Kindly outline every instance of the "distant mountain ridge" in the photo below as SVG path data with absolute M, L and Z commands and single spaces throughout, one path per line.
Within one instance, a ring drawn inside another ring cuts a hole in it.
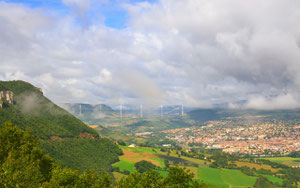
M 119 114 L 113 110 L 110 106 L 103 104 L 96 104 L 96 105 L 80 103 L 62 103 L 64 104 L 60 104 L 60 106 L 75 116 L 82 121 L 87 123 L 88 124 L 98 124 L 99 120 L 101 121 L 102 119 L 115 116 L 118 116 Z
M 88 115 L 92 115 L 98 113 L 102 113 L 107 115 L 111 115 L 116 112 L 109 106 L 104 104 L 96 104 L 96 105 L 80 103 L 64 103 L 60 105 L 62 106 L 62 107 L 70 112 L 75 115 L 84 115 L 84 116 Z
M 228 118 L 233 118 L 246 119 L 251 116 L 260 116 L 260 118 L 262 118 L 266 120 L 283 120 L 290 121 L 288 120 L 296 121 L 300 121 L 300 109 L 274 110 L 268 110 L 246 109 L 237 109 L 219 108 L 216 108 L 212 109 L 197 109 L 193 110 L 188 113 L 188 116 L 190 119 L 202 122 L 208 121 L 217 120 Z

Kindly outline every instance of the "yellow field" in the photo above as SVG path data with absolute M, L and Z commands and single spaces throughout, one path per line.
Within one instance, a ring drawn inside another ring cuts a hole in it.
M 151 153 L 143 152 L 139 152 L 129 149 L 122 149 L 122 150 L 124 154 L 125 155 L 121 156 L 128 160 L 134 162 L 138 162 L 142 160 L 146 160 L 152 163 L 157 166 L 161 166 L 161 164 L 156 160 L 154 159 L 159 159 L 159 157 L 158 156 Z
M 187 157 L 185 156 L 181 156 L 180 158 L 196 163 L 200 164 L 204 164 L 206 162 L 208 164 L 209 164 L 211 163 L 203 160 Z M 170 156 L 174 157 L 178 157 L 178 153 L 177 155 L 175 151 L 171 151 L 170 154 Z M 167 155 L 167 152 L 156 151 L 158 152 L 156 153 L 163 155 Z
M 193 173 L 195 178 L 199 177 L 198 176 L 198 168 L 196 167 L 184 167 L 189 170 L 191 170 L 189 171 Z
M 90 125 L 88 126 L 92 128 L 96 128 L 100 125 Z
M 274 169 L 269 165 L 262 164 L 262 165 L 251 163 L 247 162 L 235 161 L 237 162 L 233 162 L 239 167 L 244 166 L 246 166 L 250 168 L 262 169 L 262 168 L 267 170 L 271 170 L 272 172 L 276 172 L 280 169 Z

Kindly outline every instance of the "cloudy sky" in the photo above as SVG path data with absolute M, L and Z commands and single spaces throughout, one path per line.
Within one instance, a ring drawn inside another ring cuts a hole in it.
M 207 107 L 225 103 L 234 108 L 241 107 L 238 102 L 244 101 L 242 108 L 274 109 L 299 108 L 300 102 L 300 1 L 296 0 L 155 0 L 148 1 L 136 0 L 0 0 L 0 80 L 24 80 L 42 88 L 46 96 L 57 103 L 72 102 L 119 104 L 134 104 L 159 105 L 182 104 L 186 106 Z

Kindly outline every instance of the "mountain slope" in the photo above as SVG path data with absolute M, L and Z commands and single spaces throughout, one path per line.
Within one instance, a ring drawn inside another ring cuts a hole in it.
M 112 141 L 99 137 L 98 133 L 94 130 L 86 125 L 68 112 L 56 105 L 44 96 L 41 90 L 26 82 L 22 81 L 0 81 L 0 91 L 13 91 L 13 104 L 10 104 L 3 108 L 0 108 L 0 128 L 6 121 L 10 121 L 15 125 L 24 130 L 29 129 L 33 135 L 38 136 L 42 139 L 41 144 L 42 148 L 53 157 L 61 162 L 62 166 L 67 166 L 79 170 L 95 168 L 100 171 L 100 169 L 110 171 L 111 169 L 111 164 L 118 161 L 118 155 L 122 153 L 120 149 Z M 105 155 L 98 151 L 106 151 Z M 82 159 L 89 159 L 89 160 L 82 161 Z
M 15 105 L 13 105 L 8 108 L 0 109 L 0 125 L 9 120 L 23 129 L 30 129 L 34 135 L 38 136 L 43 139 L 47 139 L 52 136 L 67 137 L 79 137 L 80 133 L 87 133 L 93 136 L 93 137 L 97 137 L 98 135 L 95 131 L 87 126 L 82 122 L 66 111 L 53 103 L 50 100 L 43 96 L 42 92 L 37 88 L 30 84 L 22 81 L 18 81 L 6 82 L 0 81 L 0 88 L 6 88 L 14 93 L 14 99 Z

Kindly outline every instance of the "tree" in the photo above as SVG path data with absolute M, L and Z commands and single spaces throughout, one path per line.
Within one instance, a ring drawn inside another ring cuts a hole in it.
M 134 188 L 158 188 L 163 187 L 163 177 L 155 171 L 154 170 L 150 170 L 141 174 L 137 172 L 134 173 L 125 178 L 122 178 L 118 185 L 119 188 L 129 188 L 127 187 Z
M 51 187 L 49 188 L 56 187 L 70 187 L 101 188 L 109 188 L 113 187 L 112 180 L 111 176 L 104 172 L 103 173 L 99 175 L 95 170 L 90 170 L 84 171 L 81 175 L 78 170 L 74 170 L 67 168 L 62 168 L 59 166 L 52 171 L 52 177 L 50 181 L 44 183 L 43 187 Z
M 142 173 L 148 171 L 152 169 L 156 169 L 157 166 L 148 161 L 143 160 L 141 161 L 140 161 L 136 163 L 135 164 L 134 166 L 138 172 Z
M 126 146 L 126 144 L 123 140 L 119 140 L 118 143 L 119 145 Z
M 55 164 L 52 158 L 44 154 L 38 146 L 38 138 L 33 137 L 28 131 L 24 131 L 14 126 L 10 123 L 6 123 L 0 130 L 0 187 L 43 187 L 47 188 L 58 187 L 64 187 L 68 188 L 75 187 L 98 188 L 111 188 L 115 186 L 110 175 L 104 172 L 100 174 L 93 170 L 89 170 L 82 172 L 68 168 L 63 168 L 59 165 Z M 186 187 L 188 188 L 209 187 L 205 184 L 199 184 L 197 181 L 193 180 L 194 174 L 184 168 L 174 167 L 169 167 L 169 175 L 164 179 L 159 173 L 154 170 L 157 167 L 148 161 L 140 161 L 136 167 L 138 169 L 142 169 L 143 173 L 136 172 L 125 177 L 121 181 L 117 183 L 116 187 L 123 188 L 131 187 L 134 188 L 158 188 L 162 187 L 177 188 Z
M 0 130 L 0 186 L 9 187 L 38 187 L 42 182 L 47 181 L 51 178 L 51 172 L 54 163 L 52 159 L 47 155 L 43 154 L 43 153 L 39 146 L 38 138 L 33 137 L 28 131 L 24 131 L 18 128 L 13 126 L 11 122 L 6 122 Z
M 168 149 L 167 155 L 169 156 L 170 155 L 170 151 Z
M 267 177 L 259 176 L 256 181 L 254 185 L 255 188 L 273 188 L 274 186 L 275 185 L 266 178 Z
M 288 155 L 291 157 L 296 158 L 300 157 L 300 151 L 293 151 Z
M 174 167 L 170 167 L 168 176 L 167 176 L 164 180 L 162 176 L 153 170 L 148 171 L 141 174 L 141 173 L 136 172 L 128 176 L 121 179 L 117 186 L 119 188 L 157 188 L 163 187 L 170 188 L 208 188 L 212 186 L 205 184 L 201 184 L 194 180 L 193 181 L 194 174 L 184 168 L 181 168 L 177 166 Z
M 194 174 L 185 168 L 181 168 L 177 166 L 173 167 L 175 166 L 169 168 L 169 173 L 167 177 L 166 177 L 164 181 L 164 185 L 167 187 L 181 188 L 182 187 L 191 188 L 206 187 L 210 187 L 209 185 L 203 184 L 199 184 L 197 181 L 193 180 L 194 176 Z
M 170 162 L 169 164 L 169 160 L 165 159 L 164 162 L 166 168 L 169 168 Z
M 130 171 L 125 169 L 126 170 L 124 170 L 120 173 L 126 174 L 124 175 L 129 175 L 130 173 Z

